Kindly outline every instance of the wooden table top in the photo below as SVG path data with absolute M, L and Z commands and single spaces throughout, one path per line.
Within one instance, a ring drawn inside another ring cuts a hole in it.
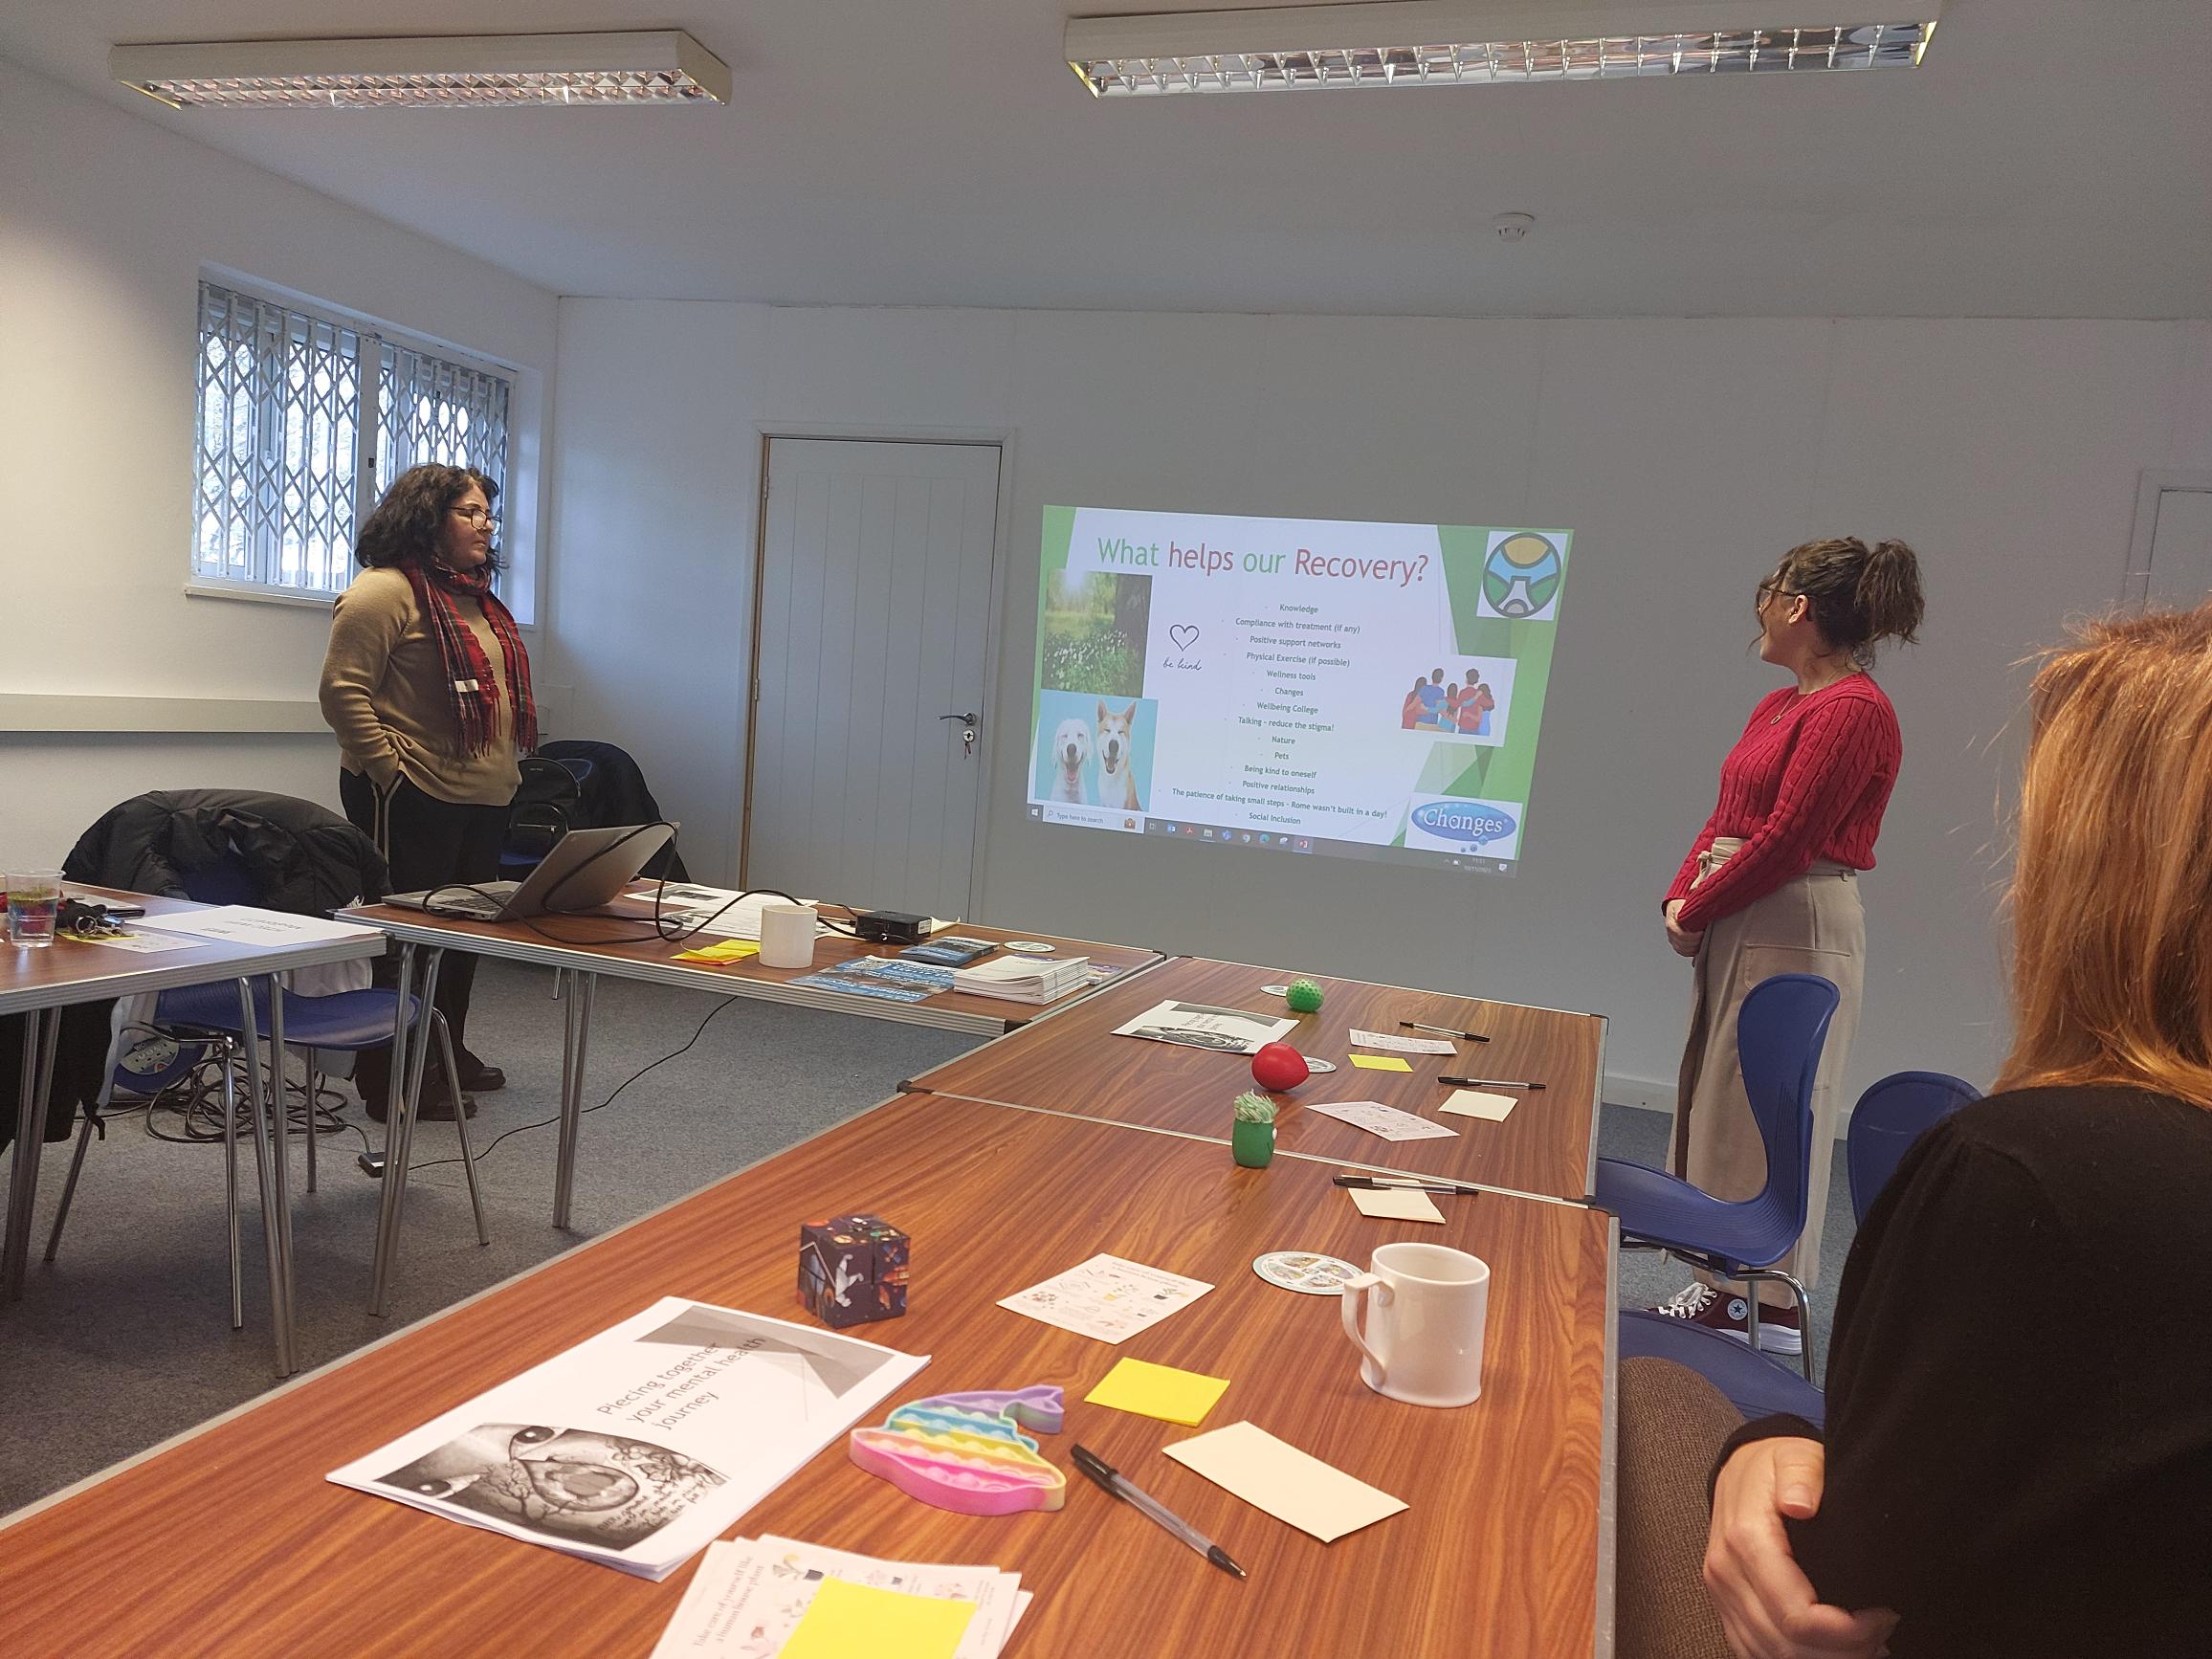
M 1277 1152 L 1435 1175 L 1537 1195 L 1580 1201 L 1589 1194 L 1604 1025 L 1603 1018 L 1314 976 L 1324 990 L 1324 1005 L 1285 1038 L 1308 1055 L 1333 1060 L 1339 1069 L 1278 1095 Z M 1234 1095 L 1254 1085 L 1245 1057 L 1114 1035 L 1115 1028 L 1171 998 L 1287 1017 L 1282 998 L 1258 989 L 1294 977 L 1279 970 L 1182 957 L 1122 985 L 1111 985 L 1041 1029 L 1010 1034 L 913 1079 L 916 1086 L 939 1093 L 1218 1139 L 1228 1137 Z M 1401 1019 L 1489 1034 L 1488 1043 L 1462 1042 L 1456 1057 L 1407 1054 L 1410 1073 L 1352 1067 L 1348 1033 L 1353 1028 L 1399 1035 Z M 1391 1141 L 1299 1107 L 1311 1101 L 1372 1100 L 1404 1109 L 1456 1130 L 1455 1138 Z M 1435 1109 L 1451 1091 L 1434 1080 L 1443 1073 L 1540 1081 L 1501 1123 L 1438 1114 Z
M 604 914 L 550 916 L 501 924 L 434 916 L 413 909 L 378 905 L 352 908 L 339 914 L 404 940 L 458 947 L 507 959 L 822 1008 L 868 1017 L 997 1035 L 1091 994 L 1082 988 L 1048 1005 L 1032 1005 L 949 991 L 911 1004 L 800 986 L 788 983 L 870 955 L 896 956 L 899 948 L 827 933 L 817 940 L 812 966 L 799 969 L 770 969 L 754 958 L 721 965 L 677 962 L 680 952 L 716 943 L 720 936 L 703 934 L 674 942 L 653 933 L 649 909 L 642 918 Z M 1030 939 L 1054 945 L 1056 955 L 1086 955 L 1094 963 L 1127 973 L 1163 961 L 1157 951 L 961 922 L 948 933 L 996 941 Z
M 1153 1523 L 1077 1480 L 1062 1513 L 972 1519 L 923 1506 L 849 1463 L 841 1437 L 734 1527 L 915 1561 L 986 1562 L 1019 1573 L 1037 1598 L 1009 1648 L 1015 1659 L 1214 1654 L 1582 1656 L 1593 1652 L 1609 1543 L 1603 1479 L 1611 1221 L 1593 1210 L 1497 1197 L 1449 1200 L 1444 1227 L 1363 1219 L 1316 1164 L 1239 1170 L 1222 1147 L 916 1094 L 908 1095 L 331 1367 L 8 1527 L 0 1543 L 0 1622 L 11 1655 L 148 1652 L 647 1654 L 691 1579 L 689 1565 L 658 1585 L 327 1484 L 324 1473 L 669 1294 L 803 1320 L 794 1291 L 800 1220 L 828 1210 L 875 1210 L 914 1237 L 912 1312 L 853 1333 L 933 1357 L 912 1394 L 1057 1382 L 1068 1391 L 1066 1427 L 1042 1445 L 1065 1469 L 1073 1443 L 1088 1443 L 1243 1562 L 1249 1582 L 1213 1570 Z M 1335 1298 L 1296 1295 L 1257 1279 L 1249 1263 L 1274 1248 L 1315 1248 L 1362 1262 L 1376 1244 L 1414 1236 L 1472 1250 L 1493 1267 L 1482 1400 L 1459 1410 L 1427 1410 L 1377 1397 L 1359 1382 Z M 1327 1546 L 1250 1507 L 1159 1453 L 1195 1431 L 1080 1403 L 1123 1354 L 1232 1379 L 1206 1427 L 1248 1420 L 1406 1501 L 1411 1508 Z M 1217 1286 L 1154 1329 L 1112 1347 L 995 1307 L 996 1300 L 1105 1250 Z M 118 1540 L 203 1539 L 184 1566 L 119 1574 Z
M 144 954 L 57 935 L 55 944 L 42 948 L 18 946 L 0 939 L 0 1014 L 181 987 L 242 974 L 255 974 L 375 956 L 385 947 L 373 937 L 271 947 L 207 940 L 185 943 L 182 948 Z M 141 905 L 151 916 L 210 908 L 190 901 L 65 882 L 64 895 L 101 896 Z

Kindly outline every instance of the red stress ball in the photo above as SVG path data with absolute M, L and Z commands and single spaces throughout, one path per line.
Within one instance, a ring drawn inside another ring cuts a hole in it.
M 1304 1083 L 1311 1074 L 1306 1060 L 1298 1051 L 1287 1043 L 1272 1042 L 1260 1048 L 1252 1056 L 1251 1069 L 1254 1079 L 1264 1090 L 1286 1091 Z

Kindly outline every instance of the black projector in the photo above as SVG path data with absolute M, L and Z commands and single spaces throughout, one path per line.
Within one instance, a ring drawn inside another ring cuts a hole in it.
M 920 942 L 927 937 L 928 918 L 922 916 L 881 910 L 859 912 L 855 918 L 855 928 L 859 939 L 874 942 L 908 944 Z

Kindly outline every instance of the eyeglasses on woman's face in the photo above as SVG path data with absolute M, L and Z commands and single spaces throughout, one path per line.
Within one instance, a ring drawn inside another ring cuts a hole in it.
M 450 511 L 478 529 L 495 528 L 500 523 L 496 515 L 482 505 L 455 505 Z
M 1755 612 L 1762 612 L 1770 600 L 1777 597 L 1787 599 L 1803 596 L 1803 590 L 1790 589 L 1782 586 L 1781 578 L 1770 578 L 1759 586 L 1755 602 Z

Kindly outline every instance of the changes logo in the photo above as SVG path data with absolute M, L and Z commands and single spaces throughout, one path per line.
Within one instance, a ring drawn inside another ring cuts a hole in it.
M 1531 530 L 1496 534 L 1486 557 L 1482 576 L 1480 613 L 1515 620 L 1550 620 L 1554 615 L 1563 573 L 1563 563 L 1559 546 L 1546 535 Z
M 1507 859 L 1516 856 L 1522 808 L 1518 805 L 1449 796 L 1417 798 L 1408 808 L 1405 845 L 1410 849 L 1459 852 L 1478 851 L 1489 856 Z

